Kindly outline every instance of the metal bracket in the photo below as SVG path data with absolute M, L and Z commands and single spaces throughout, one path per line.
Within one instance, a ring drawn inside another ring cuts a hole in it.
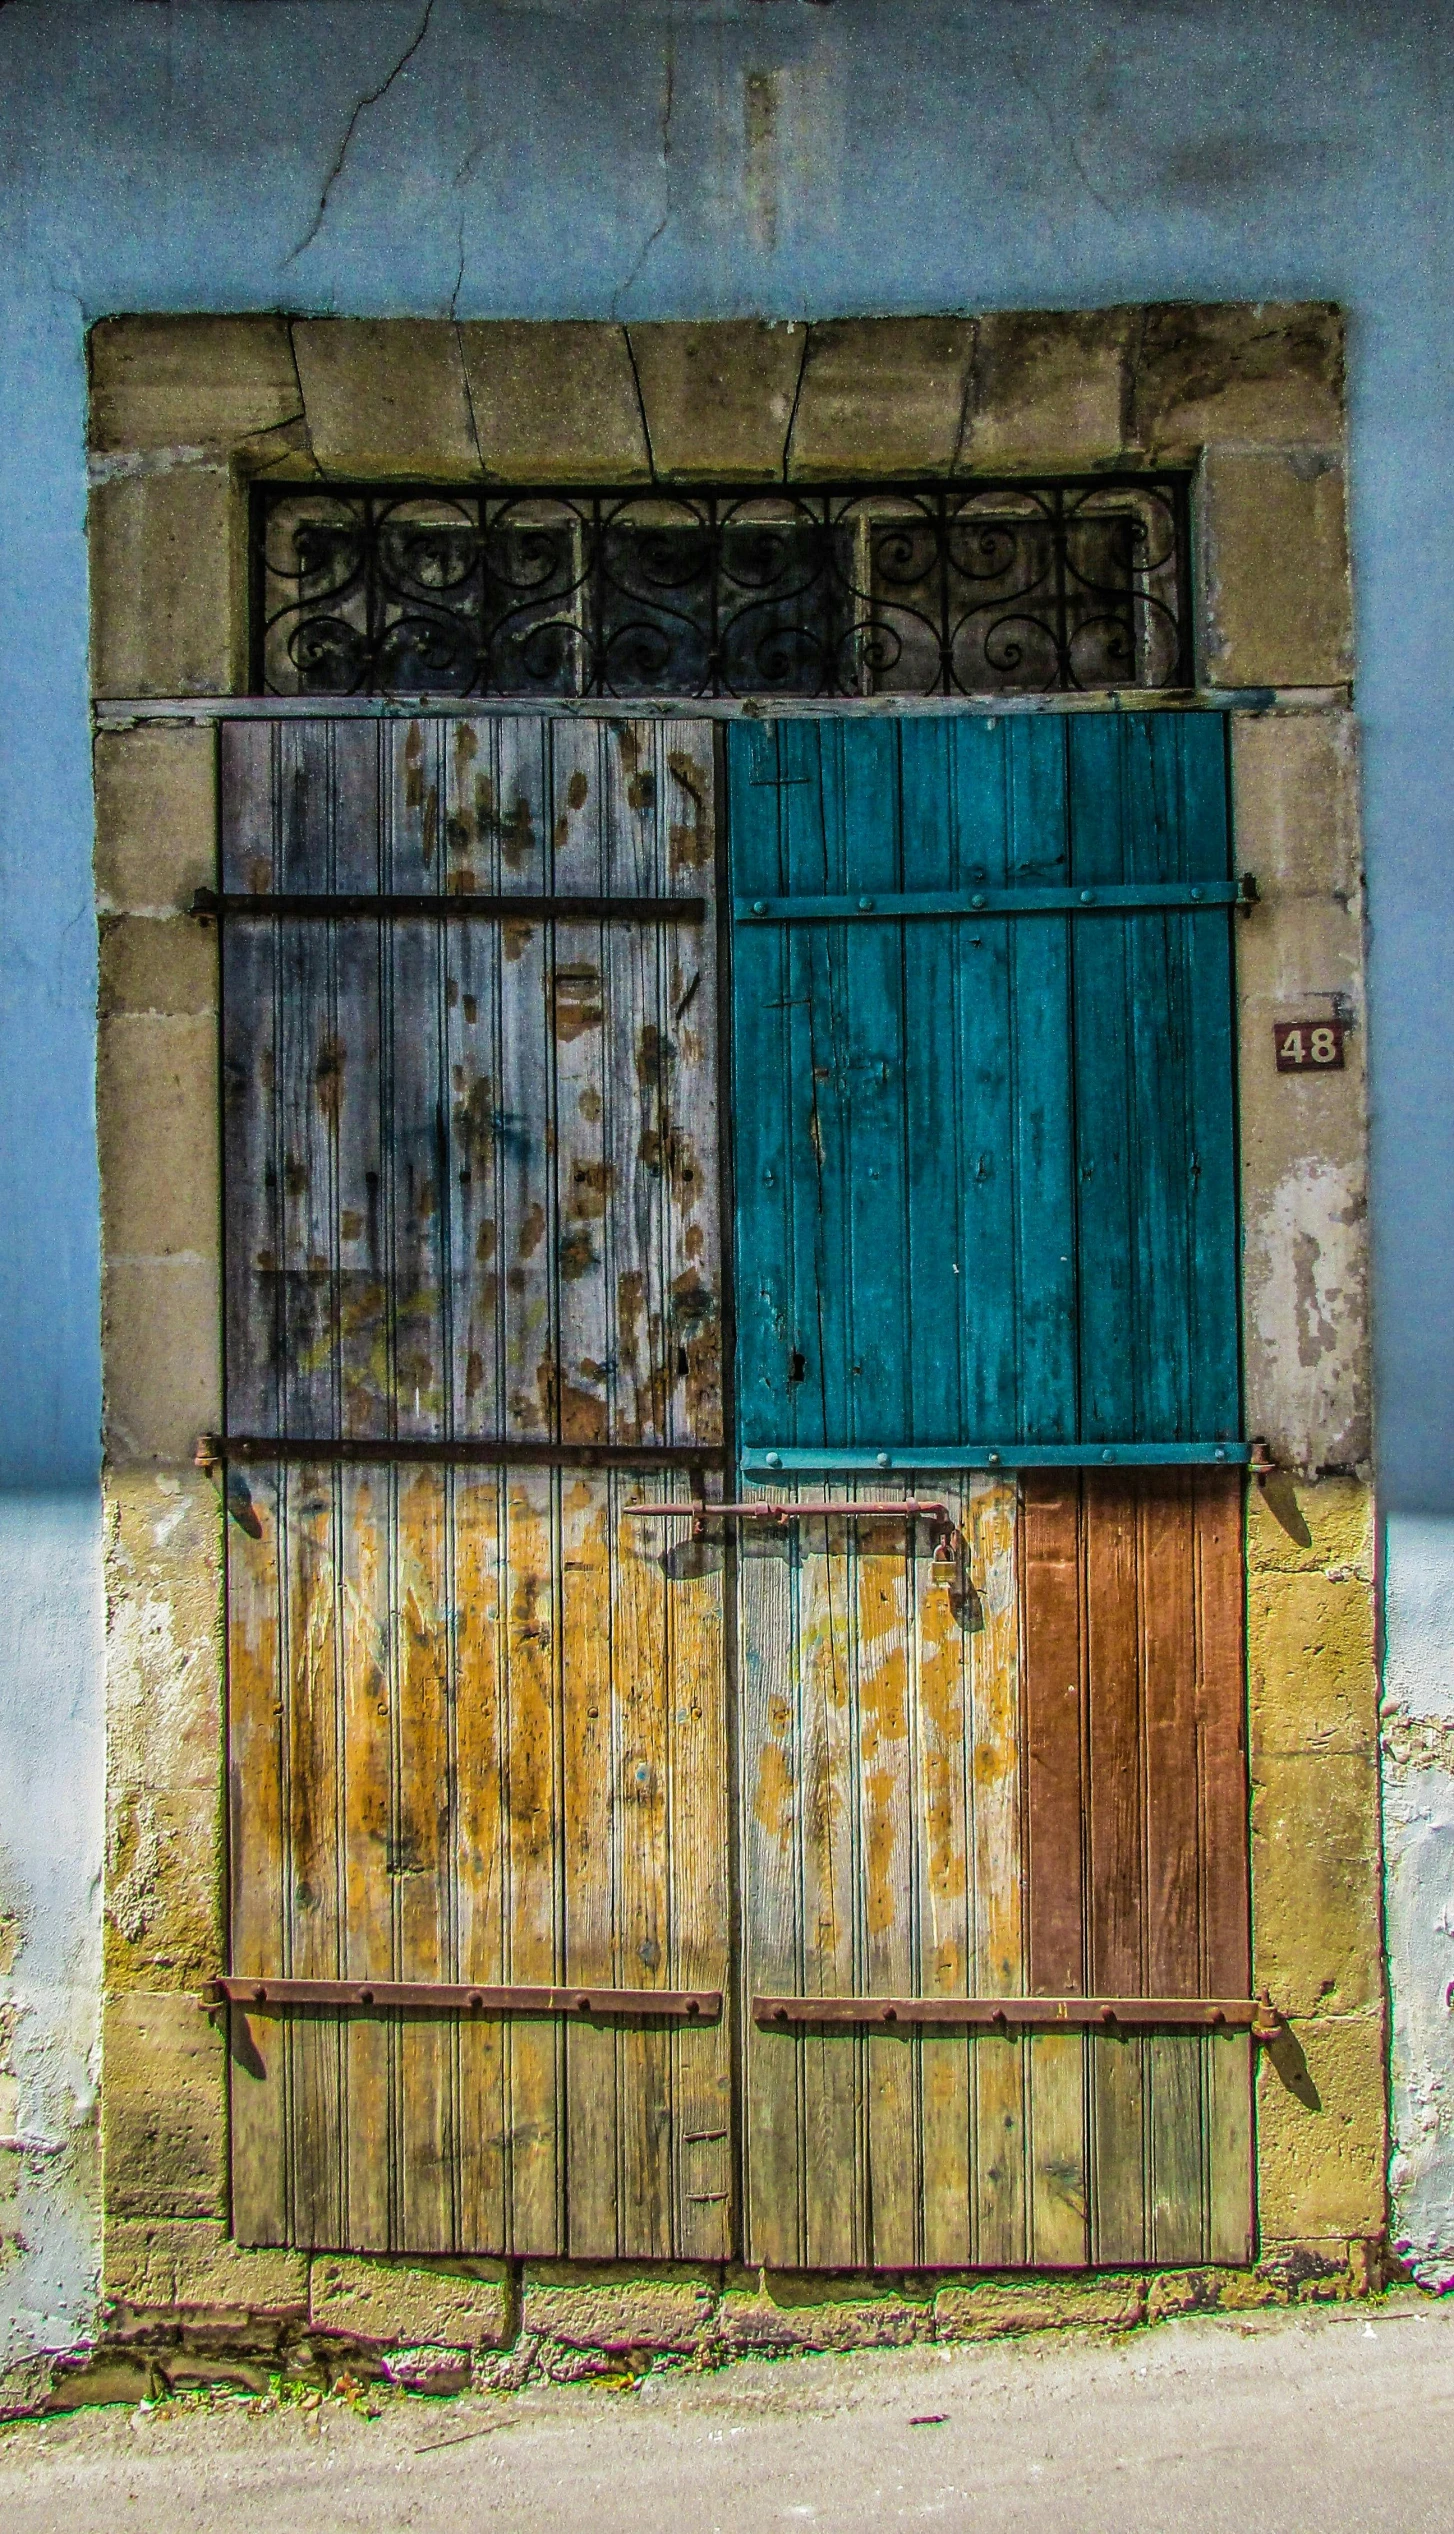
M 1286 2030 L 1285 2020 L 1265 1992 L 1258 1998 L 1166 1998 L 1034 1997 L 1030 1998 L 753 1996 L 752 2013 L 756 2022 L 785 2027 L 934 2026 L 999 2030 L 1044 2028 L 1140 2031 L 1159 2029 L 1246 2031 L 1255 2042 L 1274 2041 Z
M 804 1519 L 925 1521 L 935 1526 L 935 1557 L 953 1557 L 962 1542 L 950 1508 L 944 1501 L 905 1497 L 879 1500 L 816 1500 L 778 1501 L 767 1499 L 721 1502 L 704 1499 L 638 1505 L 622 1508 L 626 1519 L 669 1518 L 690 1520 L 694 1539 L 704 1538 L 709 1521 L 728 1519 L 752 1522 L 781 1529 Z
M 623 2015 L 707 2022 L 721 2017 L 722 1997 L 720 1990 L 675 1991 L 608 1987 L 575 1987 L 369 1980 L 365 1981 L 224 1975 L 210 1984 L 214 2000 L 247 2007 L 316 2006 L 360 2010 L 402 2008 L 450 2013 L 534 2014 L 570 2018 Z

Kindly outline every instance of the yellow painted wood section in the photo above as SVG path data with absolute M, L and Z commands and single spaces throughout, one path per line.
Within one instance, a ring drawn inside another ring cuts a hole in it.
M 738 1571 L 747 1991 L 812 1995 L 1015 1995 L 1023 1986 L 1015 1486 L 987 1477 L 928 1477 L 917 1488 L 950 1504 L 963 1546 L 942 1558 L 927 1527 L 817 1516 L 768 1537 L 744 1530 Z M 763 2029 L 747 2017 L 748 2257 L 787 2267 L 903 2267 L 1026 2260 L 1025 2048 L 995 2035 Z M 770 1491 L 851 1504 L 882 1489 L 837 1482 Z
M 234 1957 L 241 1968 L 281 1976 L 678 1989 L 727 1986 L 726 1751 L 720 1562 L 659 1548 L 626 1508 L 681 1486 L 673 1475 L 389 1468 L 343 1474 L 310 1466 L 255 1470 L 251 1487 L 256 1534 L 233 1546 L 230 1647 L 237 1723 L 258 1722 L 235 1787 Z M 724 2258 L 731 2244 L 730 2033 L 726 2020 L 678 2033 L 664 2025 L 571 2025 L 540 2017 L 233 2010 L 234 2220 L 242 2241 L 396 2250 Z

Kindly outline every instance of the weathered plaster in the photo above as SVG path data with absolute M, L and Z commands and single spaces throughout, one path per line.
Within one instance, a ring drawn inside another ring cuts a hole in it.
M 33 2391 L 36 2356 L 71 2348 L 93 2325 L 97 2282 L 96 2223 L 99 2197 L 96 2148 L 100 1964 L 98 1915 L 103 1751 L 89 1691 L 101 1640 L 95 1501 L 88 1491 L 0 1492 L 0 1592 L 5 1668 L 25 1682 L 25 1697 L 0 1705 L 0 2410 Z
M 1454 2288 L 1454 1522 L 1401 1515 L 1388 1524 L 1385 1558 L 1385 1663 L 1382 1705 L 1384 1833 L 1388 1857 L 1387 1914 L 1392 2000 L 1393 2159 L 1390 2172 L 1396 2245 L 1421 2280 L 1440 2289 Z

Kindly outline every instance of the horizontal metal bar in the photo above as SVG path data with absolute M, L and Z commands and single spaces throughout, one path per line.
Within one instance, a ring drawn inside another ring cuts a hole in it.
M 1273 2039 L 1283 2028 L 1283 2020 L 1268 1999 L 1098 1998 L 815 1997 L 755 1995 L 751 2001 L 754 2021 L 781 2026 L 910 2026 L 1026 2028 L 1246 2030 L 1256 2039 Z
M 350 892 L 326 893 L 236 893 L 197 889 L 188 910 L 194 917 L 317 919 L 400 916 L 451 919 L 474 918 L 510 923 L 584 922 L 701 923 L 706 919 L 708 901 L 702 896 L 662 897 L 539 896 L 470 893 Z
M 956 1444 L 850 1448 L 827 1446 L 757 1446 L 745 1448 L 740 1455 L 743 1476 L 768 1480 L 804 1472 L 881 1475 L 889 1471 L 935 1471 L 1072 1467 L 1246 1464 L 1253 1446 L 1241 1441 L 1192 1442 L 1116 1442 Z
M 567 2017 L 623 2015 L 706 2021 L 720 2017 L 723 1996 L 716 1990 L 673 1991 L 611 1987 L 502 1985 L 378 1980 L 362 1981 L 225 1975 L 211 1983 L 217 2000 L 247 2006 L 318 2006 L 360 2009 L 412 2008 L 449 2013 L 520 2013 Z
M 658 720 L 793 720 L 831 718 L 917 718 L 967 715 L 984 718 L 1161 711 L 1234 713 L 1301 712 L 1347 708 L 1352 696 L 1350 683 L 1311 687 L 1175 690 L 1109 689 L 1084 693 L 1009 693 L 982 696 L 748 697 L 739 698 L 638 696 L 565 698 L 545 696 L 214 696 L 95 699 L 92 709 L 96 728 L 115 729 L 156 722 L 207 724 L 236 721 L 471 719 Z
M 714 1469 L 724 1466 L 727 1455 L 722 1445 L 627 1446 L 469 1438 L 345 1438 L 206 1434 L 199 1437 L 194 1459 L 200 1468 L 229 1463 L 413 1463 L 638 1470 L 649 1471 L 665 1468 Z
M 880 892 L 852 895 L 733 898 L 734 920 L 742 924 L 1019 916 L 1052 913 L 1118 913 L 1214 910 L 1257 902 L 1256 883 L 1250 874 L 1237 881 L 1174 882 L 1120 885 L 1022 887 L 959 891 Z

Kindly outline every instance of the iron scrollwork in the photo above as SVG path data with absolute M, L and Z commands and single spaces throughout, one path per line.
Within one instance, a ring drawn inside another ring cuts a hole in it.
M 257 486 L 253 524 L 254 686 L 260 693 L 558 697 L 966 695 L 1187 687 L 1191 682 L 1186 478 L 1174 475 L 1108 474 L 1049 483 L 973 480 L 864 487 L 635 488 L 619 491 Z

